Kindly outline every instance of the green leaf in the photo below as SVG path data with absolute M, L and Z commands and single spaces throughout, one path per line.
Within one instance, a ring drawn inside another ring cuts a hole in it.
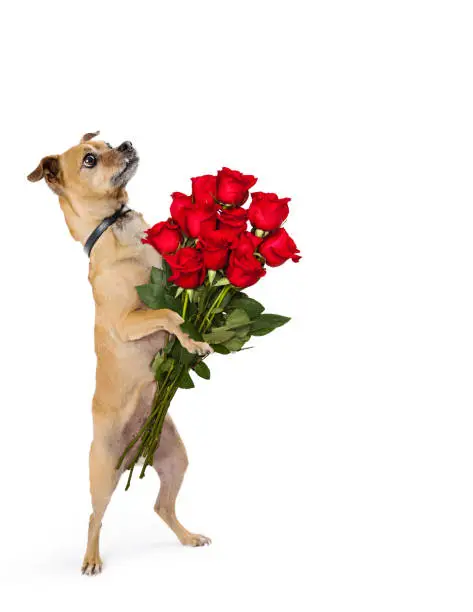
M 196 290 L 196 297 L 198 308 L 198 313 L 200 314 L 204 312 L 206 303 L 206 288 L 204 287 L 200 287 L 200 288 Z
M 179 295 L 185 290 L 181 287 L 177 287 L 177 289 L 175 295 L 176 298 L 180 296 Z
M 197 304 L 195 303 L 195 299 L 194 297 L 194 302 L 188 302 L 187 310 L 187 314 L 186 315 L 188 319 L 190 319 L 195 315 L 196 315 L 198 311 L 197 308 Z
M 162 270 L 167 283 L 167 280 L 171 274 L 171 269 L 169 265 L 165 259 L 163 257 L 162 260 Z
M 154 267 L 152 267 L 151 272 L 150 279 L 150 283 L 164 286 L 166 283 L 166 277 L 164 271 L 164 270 Z
M 171 336 L 163 350 L 163 351 L 165 354 L 169 354 L 171 352 L 176 341 L 176 338 L 173 336 Z
M 162 286 L 150 284 L 142 285 L 135 287 L 138 295 L 143 303 L 150 308 L 155 309 L 163 308 L 163 302 L 165 294 Z
M 268 334 L 275 330 L 277 328 L 268 328 L 264 329 L 265 328 L 251 331 L 251 335 L 254 336 L 263 336 Z
M 240 327 L 235 330 L 236 336 L 239 338 L 246 338 L 247 341 L 250 337 L 250 325 L 246 325 L 241 327 Z
M 198 375 L 199 376 L 204 379 L 209 380 L 211 376 L 210 370 L 206 364 L 202 361 L 200 361 L 195 365 L 194 370 Z
M 173 367 L 174 361 L 173 359 L 165 354 L 160 352 L 156 355 L 151 364 L 151 370 L 153 371 L 155 379 L 158 383 L 162 383 L 165 373 L 169 371 Z
M 154 358 L 151 364 L 151 368 L 156 378 L 164 363 L 166 358 L 164 354 L 158 353 Z
M 235 337 L 224 343 L 224 345 L 229 351 L 234 352 L 235 352 L 241 349 L 243 345 L 247 342 L 248 338 L 244 337 L 245 338 L 240 338 L 236 336 Z
M 214 284 L 214 287 L 217 287 L 226 285 L 230 284 L 230 281 L 225 277 L 224 277 L 220 279 Z
M 229 329 L 233 329 L 241 326 L 250 323 L 250 318 L 244 309 L 236 309 L 231 311 L 226 320 L 225 324 L 225 328 Z
M 172 346 L 171 350 L 169 354 L 175 361 L 179 363 L 180 361 L 181 350 L 181 346 L 180 344 L 174 336 L 171 337 L 175 340 Z
M 171 357 L 168 357 L 164 362 L 161 367 L 160 370 L 162 373 L 167 372 L 168 372 L 175 362 Z
M 217 313 L 214 317 L 213 323 L 213 327 L 216 328 L 223 328 L 225 325 L 226 320 L 226 316 L 222 313 Z
M 286 323 L 290 320 L 290 317 L 272 314 L 263 314 L 257 319 L 251 322 L 251 334 L 255 336 L 262 336 L 267 334 Z
M 252 319 L 256 319 L 265 310 L 264 306 L 257 301 L 249 297 L 242 293 L 235 295 L 229 304 L 227 309 L 243 309 L 248 315 Z
M 198 341 L 202 341 L 202 335 L 191 321 L 188 320 L 183 322 L 180 326 L 181 330 L 185 333 L 189 335 L 192 339 Z
M 213 328 L 210 332 L 203 334 L 203 340 L 211 344 L 220 344 L 225 342 L 234 336 L 235 332 L 231 330 L 227 330 L 223 328 Z
M 171 295 L 166 293 L 164 293 L 163 298 L 163 305 L 158 307 L 161 308 L 167 308 L 179 313 L 180 313 L 181 309 L 181 305 L 180 300 L 177 299 Z
M 169 285 L 161 284 L 151 284 L 141 285 L 136 287 L 136 290 L 142 302 L 151 309 L 158 309 L 167 308 L 179 313 L 181 306 L 180 300 L 176 299 L 170 292 L 171 289 Z M 161 271 L 153 267 L 155 279 Z
M 230 353 L 230 350 L 226 348 L 226 346 L 222 344 L 213 344 L 211 345 L 215 353 L 226 355 Z
M 178 344 L 175 350 L 175 355 L 173 355 L 178 363 L 189 366 L 193 363 L 195 359 L 195 355 L 187 351 L 182 345 Z
M 185 371 L 180 377 L 178 385 L 180 388 L 187 389 L 193 388 L 195 386 L 190 375 L 188 371 Z

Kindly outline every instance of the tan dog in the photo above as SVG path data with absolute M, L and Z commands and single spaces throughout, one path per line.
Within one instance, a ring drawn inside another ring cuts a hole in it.
M 211 350 L 208 344 L 194 341 L 179 329 L 183 319 L 171 310 L 149 310 L 140 301 L 134 286 L 149 282 L 151 266 L 161 267 L 161 257 L 151 246 L 140 243 L 147 225 L 140 214 L 131 211 L 121 217 L 102 234 L 93 247 L 90 257 L 89 275 L 96 306 L 95 329 L 95 349 L 97 357 L 96 386 L 92 407 L 94 432 L 90 452 L 90 486 L 93 512 L 89 521 L 88 542 L 82 569 L 83 573 L 91 575 L 101 572 L 102 562 L 99 552 L 99 538 L 102 519 L 121 474 L 116 468 L 117 461 L 126 446 L 139 429 L 149 413 L 156 384 L 149 365 L 155 353 L 165 345 L 169 334 L 174 334 L 188 351 L 202 354 Z M 102 141 L 93 140 L 99 132 L 83 136 L 80 144 L 59 155 L 45 157 L 28 177 L 29 181 L 38 181 L 43 178 L 57 195 L 69 230 L 74 239 L 83 244 L 102 220 L 119 210 L 128 200 L 125 186 L 135 172 L 139 161 L 135 150 L 128 141 L 115 148 Z M 160 491 L 154 509 L 184 544 L 194 546 L 209 544 L 209 538 L 188 532 L 176 519 L 175 504 L 188 462 L 185 448 L 171 419 L 166 417 L 160 445 L 155 455 L 154 466 L 161 480 Z

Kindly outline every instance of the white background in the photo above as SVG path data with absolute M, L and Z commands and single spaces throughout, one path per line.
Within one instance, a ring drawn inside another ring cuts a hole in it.
M 472 611 L 472 387 L 473 309 L 471 273 L 473 126 L 471 3 L 450 1 L 200 2 L 13 2 L 2 19 L 1 207 L 2 349 L 0 560 L 0 607 L 10 610 L 47 606 L 51 610 L 101 609 L 363 611 Z M 214 538 L 210 549 L 185 549 L 152 511 L 159 480 L 150 472 L 125 495 L 122 482 L 105 517 L 102 542 L 104 573 L 93 580 L 80 575 L 89 511 L 87 456 L 91 433 L 90 403 L 94 385 L 93 302 L 87 279 L 87 259 L 68 233 L 55 197 L 44 184 L 29 184 L 25 178 L 43 155 L 58 153 L 76 143 L 84 132 L 98 130 L 113 145 L 130 138 L 141 154 L 141 166 L 129 189 L 131 204 L 153 223 L 166 217 L 170 192 L 188 190 L 188 178 L 226 165 L 259 176 L 258 188 L 294 198 L 287 227 L 303 252 L 302 262 L 273 270 L 251 293 L 273 311 L 294 317 L 286 327 L 254 342 L 256 349 L 227 358 L 211 357 L 212 381 L 180 393 L 172 409 L 191 460 L 177 512 L 186 526 Z

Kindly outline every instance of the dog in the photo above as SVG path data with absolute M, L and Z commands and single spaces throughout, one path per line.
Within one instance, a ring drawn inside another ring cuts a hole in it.
M 93 434 L 89 457 L 90 489 L 93 510 L 89 522 L 87 546 L 82 566 L 82 574 L 93 575 L 101 572 L 103 566 L 99 550 L 99 541 L 102 519 L 124 468 L 116 469 L 119 457 L 149 415 L 156 387 L 150 364 L 155 354 L 166 345 L 169 335 L 173 335 L 190 353 L 205 354 L 212 351 L 207 343 L 194 341 L 180 329 L 183 318 L 171 309 L 150 310 L 141 303 L 134 287 L 148 282 L 152 266 L 162 268 L 162 259 L 154 248 L 141 242 L 147 226 L 141 214 L 128 209 L 126 186 L 137 170 L 139 157 L 131 142 L 125 141 L 116 148 L 96 138 L 99 132 L 85 134 L 79 143 L 62 154 L 44 157 L 34 171 L 28 175 L 28 180 L 35 182 L 43 179 L 57 196 L 70 234 L 90 252 L 89 275 L 96 307 L 95 316 L 96 387 L 92 402 Z M 175 503 L 188 463 L 185 447 L 171 419 L 167 415 L 153 465 L 160 477 L 160 488 L 154 509 L 184 545 L 199 546 L 210 544 L 210 538 L 190 532 L 176 518 Z

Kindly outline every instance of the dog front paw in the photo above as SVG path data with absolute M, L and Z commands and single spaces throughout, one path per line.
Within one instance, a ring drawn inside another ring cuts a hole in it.
M 180 343 L 189 353 L 201 355 L 206 355 L 213 352 L 213 350 L 209 344 L 205 342 L 193 340 L 189 335 L 180 328 L 181 324 L 184 323 L 184 319 L 176 312 L 170 310 L 166 313 L 168 321 L 167 330 L 174 335 Z
M 205 342 L 198 341 L 192 340 L 188 334 L 182 333 L 178 338 L 181 344 L 189 353 L 201 355 L 205 355 L 209 354 L 213 352 L 213 350 L 209 344 Z

